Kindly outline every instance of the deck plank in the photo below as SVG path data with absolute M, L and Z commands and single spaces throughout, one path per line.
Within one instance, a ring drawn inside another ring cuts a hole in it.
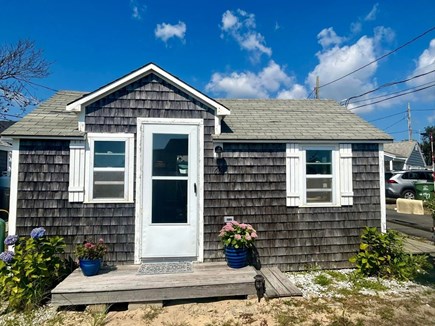
M 271 267 L 270 269 L 276 278 L 280 280 L 281 284 L 287 289 L 288 293 L 292 296 L 302 296 L 302 292 L 279 270 L 278 267 Z
M 261 269 L 260 273 L 264 276 L 266 284 L 266 291 L 265 295 L 269 298 L 287 297 L 296 296 L 302 296 L 302 292 L 285 277 L 280 270 L 276 267 L 265 267 Z

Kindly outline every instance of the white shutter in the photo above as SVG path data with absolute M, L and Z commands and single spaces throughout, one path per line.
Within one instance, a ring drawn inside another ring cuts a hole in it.
M 300 167 L 301 161 L 301 153 L 300 149 L 299 144 L 287 144 L 286 151 L 286 191 L 287 189 L 286 200 L 287 206 L 298 207 L 300 204 L 302 187 L 301 186 L 301 174 L 302 172 Z
M 340 177 L 339 175 L 340 185 L 340 201 L 342 206 L 349 206 L 353 205 L 353 191 L 352 168 L 352 144 L 340 144 L 339 155 L 340 155 L 339 164 L 339 169 Z
M 69 178 L 69 202 L 83 202 L 84 198 L 85 169 L 85 141 L 80 140 L 76 141 L 71 139 L 70 144 L 70 155 Z

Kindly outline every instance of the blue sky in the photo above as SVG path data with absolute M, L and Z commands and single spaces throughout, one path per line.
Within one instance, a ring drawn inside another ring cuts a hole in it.
M 356 69 L 398 47 L 435 26 L 435 5 L 432 0 L 406 1 L 296 1 L 191 1 L 111 0 L 77 1 L 2 1 L 0 16 L 0 44 L 10 44 L 24 38 L 34 40 L 37 46 L 43 50 L 45 58 L 52 63 L 50 76 L 36 82 L 53 89 L 91 91 L 149 62 L 153 62 L 208 95 L 214 97 L 306 98 L 310 96 L 318 75 L 323 85 Z M 419 133 L 428 125 L 435 125 L 435 87 L 375 104 L 371 103 L 407 89 L 411 91 L 435 84 L 435 72 L 351 100 L 348 107 L 378 127 L 388 132 L 398 140 L 407 139 L 406 106 L 411 104 L 413 139 L 419 139 Z M 340 101 L 366 92 L 388 83 L 427 73 L 435 69 L 435 30 L 391 55 L 342 80 L 320 88 L 320 98 L 331 98 Z M 33 92 L 42 99 L 48 98 L 53 92 L 40 87 Z

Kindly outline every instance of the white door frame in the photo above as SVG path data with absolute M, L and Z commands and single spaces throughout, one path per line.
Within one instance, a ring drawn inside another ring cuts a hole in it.
M 143 158 L 144 146 L 143 142 L 144 126 L 148 124 L 177 125 L 196 125 L 198 129 L 198 178 L 197 187 L 198 237 L 197 242 L 198 252 L 197 261 L 202 262 L 204 255 L 204 216 L 203 212 L 204 204 L 204 195 L 203 197 L 204 188 L 204 124 L 202 119 L 160 118 L 137 118 L 136 159 L 136 180 L 135 234 L 134 263 L 140 265 L 142 255 L 141 251 L 142 245 L 143 198 L 143 193 L 142 193 L 144 177 L 143 174 Z

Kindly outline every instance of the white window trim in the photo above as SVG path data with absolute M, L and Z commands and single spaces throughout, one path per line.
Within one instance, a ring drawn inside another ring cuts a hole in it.
M 134 134 L 118 133 L 90 133 L 87 135 L 86 154 L 86 162 L 88 162 L 87 166 L 85 185 L 86 185 L 85 194 L 85 203 L 134 203 L 134 138 Z M 125 141 L 126 145 L 125 152 L 125 179 L 124 198 L 100 198 L 96 199 L 92 198 L 93 192 L 93 171 L 94 173 L 93 162 L 94 158 L 93 151 L 95 141 Z
M 352 145 L 348 143 L 331 143 L 327 144 L 298 143 L 287 143 L 286 148 L 286 205 L 289 207 L 331 207 L 352 206 L 353 202 L 352 155 Z M 333 165 L 332 178 L 332 203 L 306 203 L 306 149 L 332 150 L 332 161 Z
M 340 206 L 340 198 L 338 188 L 340 184 L 339 181 L 339 153 L 338 146 L 334 145 L 305 145 L 301 147 L 301 174 L 302 179 L 301 196 L 301 203 L 300 207 L 335 207 Z M 332 197 L 331 195 L 332 202 L 312 203 L 307 203 L 307 193 L 306 182 L 307 178 L 306 169 L 306 150 L 331 150 L 332 172 L 331 179 L 332 191 Z

